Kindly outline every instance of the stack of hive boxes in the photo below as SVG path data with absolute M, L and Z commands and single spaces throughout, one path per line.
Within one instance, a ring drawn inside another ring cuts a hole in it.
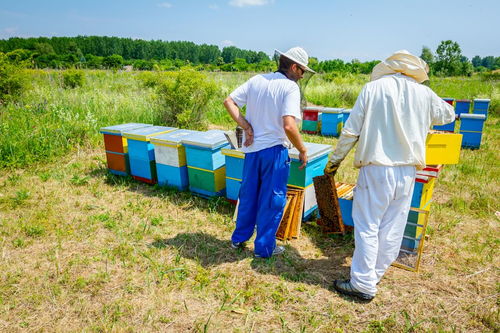
M 426 167 L 422 170 L 418 171 L 416 176 L 414 190 L 412 196 L 411 207 L 420 210 L 428 212 L 430 211 L 432 195 L 436 180 L 442 168 L 442 164 L 456 164 L 459 160 L 462 135 L 451 133 L 429 133 L 426 143 Z M 415 211 L 410 211 L 408 218 L 403 241 L 402 248 L 411 252 L 416 250 L 422 238 L 423 232 L 423 219 L 426 217 Z M 336 184 L 338 195 L 340 208 L 344 224 L 348 226 L 354 226 L 352 215 L 352 211 L 353 197 L 355 185 L 340 183 Z
M 462 147 L 467 148 L 476 149 L 480 148 L 481 143 L 484 124 L 486 118 L 486 114 L 468 114 L 462 113 L 460 116 L 460 132 L 463 136 Z
M 187 189 L 189 185 L 187 166 L 185 149 L 181 141 L 187 137 L 198 132 L 196 131 L 179 129 L 175 131 L 159 135 L 151 138 L 151 142 L 154 146 L 158 183 L 161 186 L 172 186 L 182 191 Z
M 489 105 L 490 103 L 490 99 L 474 99 L 473 109 L 473 113 L 476 114 L 483 114 L 487 117 Z
M 123 124 L 105 127 L 101 128 L 99 132 L 103 134 L 106 154 L 107 164 L 109 172 L 113 174 L 124 176 L 128 175 L 130 172 L 127 139 L 122 136 L 123 132 L 153 126 L 148 124 L 136 123 L 126 123 L 128 124 Z
M 288 186 L 303 189 L 305 197 L 304 199 L 303 216 L 304 221 L 309 219 L 317 209 L 317 204 L 313 182 L 313 178 L 323 174 L 323 171 L 328 161 L 328 155 L 332 149 L 331 145 L 311 143 L 304 143 L 307 149 L 308 162 L 302 170 L 298 169 L 301 164 L 299 157 L 299 151 L 295 148 L 289 150 L 289 157 L 291 158 L 290 173 L 288 181 Z
M 319 113 L 321 112 L 322 108 L 318 107 L 307 107 L 303 109 L 303 113 L 302 130 L 303 132 L 311 134 L 315 134 L 318 132 L 319 126 Z
M 237 202 L 243 176 L 243 170 L 245 154 L 241 150 L 235 149 L 223 148 L 221 151 L 225 157 L 226 171 L 226 196 L 229 201 L 235 204 Z
M 202 197 L 225 196 L 225 159 L 220 150 L 229 146 L 223 131 L 219 130 L 208 130 L 210 131 L 195 133 L 181 140 L 185 147 L 190 191 Z
M 130 172 L 134 179 L 151 184 L 155 184 L 157 180 L 156 177 L 156 169 L 154 147 L 150 142 L 151 138 L 156 136 L 176 130 L 177 128 L 160 126 L 151 126 L 148 127 L 132 130 L 123 131 L 123 136 L 128 140 L 128 146 L 130 165 Z
M 342 108 L 323 108 L 322 112 L 321 125 L 321 134 L 327 136 L 334 136 L 338 137 L 341 132 L 343 124 L 343 115 L 342 111 L 345 110 Z

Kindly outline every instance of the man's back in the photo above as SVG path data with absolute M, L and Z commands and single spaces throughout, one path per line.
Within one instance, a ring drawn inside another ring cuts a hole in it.
M 404 165 L 410 165 L 425 166 L 425 142 L 428 130 L 432 124 L 440 124 L 451 122 L 454 116 L 453 108 L 445 103 L 429 88 L 402 74 L 386 75 L 379 79 L 366 84 L 361 93 L 346 125 L 344 131 L 353 135 L 360 135 L 354 163 L 358 167 L 371 164 L 391 166 Z
M 296 119 L 300 119 L 300 91 L 297 84 L 278 72 L 254 76 L 230 95 L 233 99 L 240 107 L 246 104 L 246 119 L 252 126 L 254 134 L 254 143 L 248 147 L 244 147 L 245 152 L 254 152 L 277 145 L 289 143 L 283 128 L 283 116 L 290 115 L 294 116 Z

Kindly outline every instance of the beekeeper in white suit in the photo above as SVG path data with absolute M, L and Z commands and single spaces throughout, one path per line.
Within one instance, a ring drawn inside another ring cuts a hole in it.
M 416 170 L 425 167 L 425 142 L 428 131 L 432 125 L 440 125 L 452 122 L 455 117 L 453 108 L 439 97 L 429 88 L 421 83 L 428 80 L 428 65 L 421 59 L 402 49 L 375 66 L 371 75 L 371 81 L 364 86 L 341 133 L 337 146 L 324 170 L 325 174 L 334 175 L 342 161 L 358 141 L 358 146 L 355 153 L 354 166 L 360 169 L 354 194 L 352 216 L 354 221 L 355 247 L 351 268 L 350 280 L 336 280 L 333 287 L 340 293 L 358 297 L 365 300 L 372 300 L 377 291 L 377 284 L 393 261 L 397 258 L 402 241 L 412 196 Z

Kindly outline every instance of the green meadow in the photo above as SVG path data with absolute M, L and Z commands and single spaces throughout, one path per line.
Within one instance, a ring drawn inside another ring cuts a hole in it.
M 430 86 L 439 96 L 459 99 L 488 98 L 492 100 L 480 150 L 461 150 L 460 164 L 445 166 L 436 183 L 420 272 L 414 273 L 392 267 L 381 282 L 378 296 L 368 305 L 342 296 L 330 290 L 332 280 L 348 276 L 354 243 L 351 236 L 324 236 L 314 221 L 303 225 L 301 238 L 285 243 L 287 250 L 284 256 L 265 260 L 253 258 L 251 248 L 236 253 L 229 247 L 234 207 L 222 198 L 202 199 L 185 192 L 140 183 L 129 177 L 112 176 L 107 172 L 103 143 L 99 128 L 113 124 L 140 122 L 164 125 L 161 99 L 154 88 L 145 84 L 144 73 L 113 71 L 85 71 L 85 83 L 79 87 L 65 89 L 60 71 L 28 70 L 29 87 L 18 101 L 0 107 L 0 331 L 181 332 L 499 332 L 499 206 L 500 81 L 479 76 L 431 79 Z M 362 75 L 328 76 L 316 75 L 309 81 L 305 94 L 309 103 L 333 107 L 351 107 L 368 76 Z M 216 92 L 204 108 L 207 128 L 231 129 L 234 125 L 222 106 L 223 99 L 252 73 L 207 73 L 208 79 L 216 82 Z M 354 183 L 358 171 L 352 167 L 353 151 L 339 169 L 337 180 Z M 304 134 L 305 141 L 335 145 L 338 139 Z

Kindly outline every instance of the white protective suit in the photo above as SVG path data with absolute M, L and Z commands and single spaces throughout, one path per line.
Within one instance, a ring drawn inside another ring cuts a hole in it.
M 453 121 L 455 116 L 453 108 L 439 97 L 429 87 L 419 84 L 427 79 L 428 66 L 423 60 L 410 54 L 406 51 L 399 51 L 375 67 L 372 74 L 372 81 L 364 86 L 341 133 L 336 149 L 329 159 L 332 164 L 339 165 L 353 146 L 358 142 L 353 164 L 360 169 L 357 185 L 355 189 L 352 215 L 355 227 L 355 248 L 351 270 L 351 283 L 357 290 L 374 296 L 377 290 L 376 285 L 387 269 L 397 257 L 401 244 L 412 197 L 416 168 L 423 168 L 425 164 L 425 144 L 427 133 L 431 126 L 445 124 Z

